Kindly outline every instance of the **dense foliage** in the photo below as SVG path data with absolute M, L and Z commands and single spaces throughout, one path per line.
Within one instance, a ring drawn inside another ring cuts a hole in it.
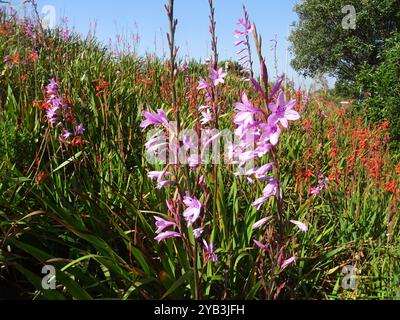
M 293 52 L 295 56 L 292 64 L 295 69 L 307 75 L 323 74 L 328 73 L 336 77 L 339 85 L 352 84 L 363 65 L 367 63 L 371 66 L 376 66 L 379 62 L 378 56 L 386 39 L 390 38 L 400 27 L 400 0 L 356 0 L 351 2 L 343 0 L 306 0 L 300 2 L 294 7 L 299 17 L 299 21 L 296 25 L 290 37 Z M 352 21 L 350 10 L 345 8 L 350 4 L 355 8 L 354 27 L 342 27 Z M 342 8 L 346 9 L 342 13 Z
M 366 112 L 369 118 L 373 121 L 381 121 L 386 118 L 389 122 L 393 139 L 400 141 L 400 124 L 399 120 L 400 110 L 400 34 L 398 33 L 385 43 L 385 48 L 380 57 L 380 64 L 374 68 L 366 64 L 364 69 L 358 76 L 357 83 L 360 90 L 365 96 Z

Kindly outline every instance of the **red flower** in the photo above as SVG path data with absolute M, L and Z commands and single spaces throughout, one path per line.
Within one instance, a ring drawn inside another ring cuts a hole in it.
M 109 88 L 109 83 L 101 79 L 100 79 L 98 80 L 92 81 L 95 83 L 99 83 L 96 87 L 96 92 L 97 92 L 96 96 L 98 97 L 103 94 L 108 95 L 112 92 L 106 90 Z
M 397 174 L 400 176 L 400 164 L 396 165 L 395 164 L 395 169 Z
M 385 187 L 386 192 L 396 194 L 398 193 L 398 183 L 394 180 L 390 180 L 384 184 L 384 189 Z
M 14 65 L 18 65 L 20 60 L 20 57 L 18 53 L 15 53 L 13 56 L 13 63 Z
M 85 143 L 86 145 L 87 141 L 84 141 L 81 136 L 76 136 L 69 144 L 76 147 L 80 147 L 81 148 Z
M 47 173 L 43 172 L 42 172 L 37 176 L 36 180 L 36 184 L 38 185 L 42 183 L 47 177 L 48 176 Z
M 388 131 L 389 129 L 389 124 L 388 120 L 384 120 L 384 122 L 382 124 L 382 130 L 384 131 Z
M 29 54 L 29 58 L 30 58 L 32 62 L 36 63 L 38 60 L 38 55 L 37 51 L 33 51 Z

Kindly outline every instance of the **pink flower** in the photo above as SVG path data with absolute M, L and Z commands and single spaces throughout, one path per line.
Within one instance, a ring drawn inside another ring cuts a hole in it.
M 282 131 L 277 124 L 271 123 L 269 124 L 264 124 L 261 126 L 263 129 L 264 130 L 260 140 L 264 141 L 268 141 L 274 146 L 276 146 L 278 144 Z
M 156 226 L 158 229 L 156 230 L 156 234 L 160 234 L 163 230 L 172 226 L 176 226 L 176 223 L 174 222 L 168 221 L 162 218 L 158 217 L 154 217 L 156 220 Z
M 187 150 L 191 150 L 189 149 L 195 148 L 195 146 L 192 140 L 192 137 L 189 135 L 184 134 L 182 138 L 183 145 L 186 151 Z
M 293 263 L 297 261 L 295 260 L 297 260 L 295 256 L 292 257 L 284 261 L 281 266 L 281 270 L 283 270 L 288 266 Z
M 259 248 L 263 250 L 267 250 L 267 246 L 256 240 L 253 240 L 253 241 L 257 246 Z
M 199 155 L 197 154 L 192 154 L 187 160 L 189 167 L 193 169 L 197 168 L 201 163 L 202 161 Z
M 318 186 L 315 187 L 311 189 L 311 195 L 317 195 L 321 194 L 321 193 L 324 189 L 328 187 L 328 185 L 329 179 L 324 177 L 325 176 L 321 173 L 319 173 L 318 177 L 319 179 Z
M 271 216 L 264 218 L 260 220 L 253 225 L 252 230 L 256 230 L 260 228 L 266 224 L 271 220 L 272 220 L 273 217 Z
M 216 254 L 215 255 L 213 245 L 212 243 L 208 244 L 204 239 L 203 241 L 204 246 L 203 253 L 205 263 L 207 263 L 210 261 L 215 262 L 213 263 L 218 263 L 218 258 Z
M 176 183 L 176 181 L 168 180 L 164 180 L 166 181 L 159 181 L 157 185 L 157 189 L 161 189 L 167 186 L 171 185 L 175 185 Z
M 270 183 L 267 185 L 263 191 L 263 196 L 255 201 L 253 204 L 254 207 L 258 210 L 260 210 L 262 205 L 271 197 L 274 196 L 276 196 L 277 192 L 277 181 L 276 179 L 272 179 Z
M 202 206 L 199 200 L 195 197 L 191 198 L 188 194 L 184 199 L 184 201 L 183 201 L 187 208 L 184 212 L 183 215 L 187 221 L 189 226 L 191 226 L 196 222 L 200 215 Z
M 269 104 L 269 108 L 273 114 L 269 117 L 268 122 L 271 124 L 276 124 L 280 122 L 284 128 L 288 128 L 288 121 L 294 121 L 300 119 L 300 114 L 296 111 L 291 109 L 297 104 L 295 99 L 291 100 L 286 105 L 286 100 L 285 93 L 281 92 L 276 103 L 278 104 L 272 103 Z
M 292 220 L 290 220 L 290 222 L 298 227 L 301 231 L 306 233 L 308 230 L 307 224 L 306 226 L 304 223 L 298 221 Z
M 227 73 L 224 73 L 222 68 L 215 70 L 211 68 L 210 70 L 211 74 L 210 79 L 213 80 L 214 86 L 217 86 L 220 82 L 221 84 L 225 83 L 224 79 L 227 75 Z
M 155 240 L 157 240 L 159 242 L 163 241 L 167 239 L 177 237 L 181 237 L 181 236 L 178 232 L 170 231 L 166 231 L 168 232 L 160 233 L 156 238 L 155 236 Z
M 205 229 L 203 226 L 202 228 L 200 228 L 193 230 L 193 232 L 195 239 L 199 239 L 204 232 L 204 228 Z
M 57 82 L 53 79 L 51 79 L 50 82 L 50 84 L 46 86 L 45 91 L 46 95 L 51 96 L 57 96 L 59 93 L 59 87 Z
M 149 171 L 148 177 L 152 180 L 160 180 L 166 175 L 172 175 L 172 173 L 171 172 L 163 171 L 151 171 L 150 173 Z
M 206 111 L 201 112 L 203 117 L 200 121 L 201 124 L 204 125 L 212 121 L 212 116 L 210 110 L 206 110 Z
M 166 143 L 166 137 L 163 135 L 150 139 L 145 145 L 145 147 L 148 151 L 152 151 L 152 149 L 155 149 L 159 147 L 159 146 L 168 145 L 168 143 Z M 157 144 L 160 142 L 161 142 L 161 144 Z
M 234 42 L 234 46 L 238 46 L 243 44 L 247 44 L 245 41 L 241 40 L 242 41 L 238 41 Z
M 310 193 L 312 194 L 310 195 L 320 195 L 323 189 L 323 188 L 320 187 L 322 186 L 319 186 L 312 188 Z
M 243 92 L 242 96 L 242 100 L 241 104 L 240 102 L 234 104 L 235 110 L 238 112 L 234 120 L 234 123 L 238 125 L 243 125 L 241 126 L 247 127 L 252 124 L 254 124 L 254 116 L 258 111 L 259 113 L 260 109 L 254 107 L 249 101 L 247 96 L 245 92 Z
M 169 125 L 169 121 L 165 112 L 161 109 L 159 109 L 157 113 L 144 112 L 144 114 L 145 120 L 141 123 L 140 127 L 142 128 L 146 128 L 149 126 L 153 125 L 157 126 L 164 125 L 168 126 Z
M 246 36 L 250 34 L 253 30 L 253 26 L 251 22 L 246 19 L 239 19 L 237 23 L 237 25 L 242 26 L 244 29 L 244 31 L 236 30 L 235 31 L 234 37 L 238 39 L 243 36 Z
M 259 158 L 260 158 L 266 155 L 274 146 L 270 143 L 268 142 L 268 138 L 266 141 L 260 141 L 257 143 L 257 147 L 255 151 L 255 152 Z
M 59 120 L 58 115 L 59 107 L 49 107 L 46 111 L 46 115 L 48 122 L 51 126 L 55 125 Z
M 202 78 L 199 82 L 199 84 L 197 88 L 198 90 L 209 89 L 211 86 L 212 85 L 203 79 Z
M 65 129 L 63 129 L 62 135 L 62 139 L 65 140 L 66 140 L 71 137 L 73 136 L 73 134 L 67 130 Z
M 267 173 L 273 169 L 273 167 L 274 163 L 269 163 L 261 167 L 255 171 L 255 175 L 257 179 L 264 179 Z
M 264 180 L 268 179 L 268 176 L 266 174 L 273 169 L 273 163 L 269 163 L 259 168 L 255 168 L 251 169 L 246 172 L 246 175 L 250 176 L 251 175 L 255 175 L 256 178 L 260 180 Z

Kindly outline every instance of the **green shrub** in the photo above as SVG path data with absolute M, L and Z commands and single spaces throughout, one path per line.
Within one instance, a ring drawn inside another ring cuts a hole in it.
M 398 33 L 385 43 L 385 48 L 380 58 L 381 62 L 374 70 L 366 66 L 358 76 L 357 82 L 360 89 L 369 96 L 366 100 L 365 106 L 368 118 L 373 121 L 380 121 L 383 119 L 388 119 L 390 126 L 390 130 L 393 140 L 400 142 L 400 123 L 399 119 L 400 111 L 400 33 Z

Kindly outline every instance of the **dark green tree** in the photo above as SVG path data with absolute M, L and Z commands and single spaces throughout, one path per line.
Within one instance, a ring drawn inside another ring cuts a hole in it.
M 306 76 L 313 76 L 320 73 L 325 73 L 337 78 L 339 85 L 353 83 L 358 73 L 366 63 L 371 66 L 376 66 L 379 62 L 378 56 L 386 40 L 400 28 L 400 0 L 303 0 L 293 7 L 299 18 L 289 38 L 292 44 L 291 49 L 295 56 L 292 65 L 296 70 Z M 356 10 L 354 15 L 350 4 Z

